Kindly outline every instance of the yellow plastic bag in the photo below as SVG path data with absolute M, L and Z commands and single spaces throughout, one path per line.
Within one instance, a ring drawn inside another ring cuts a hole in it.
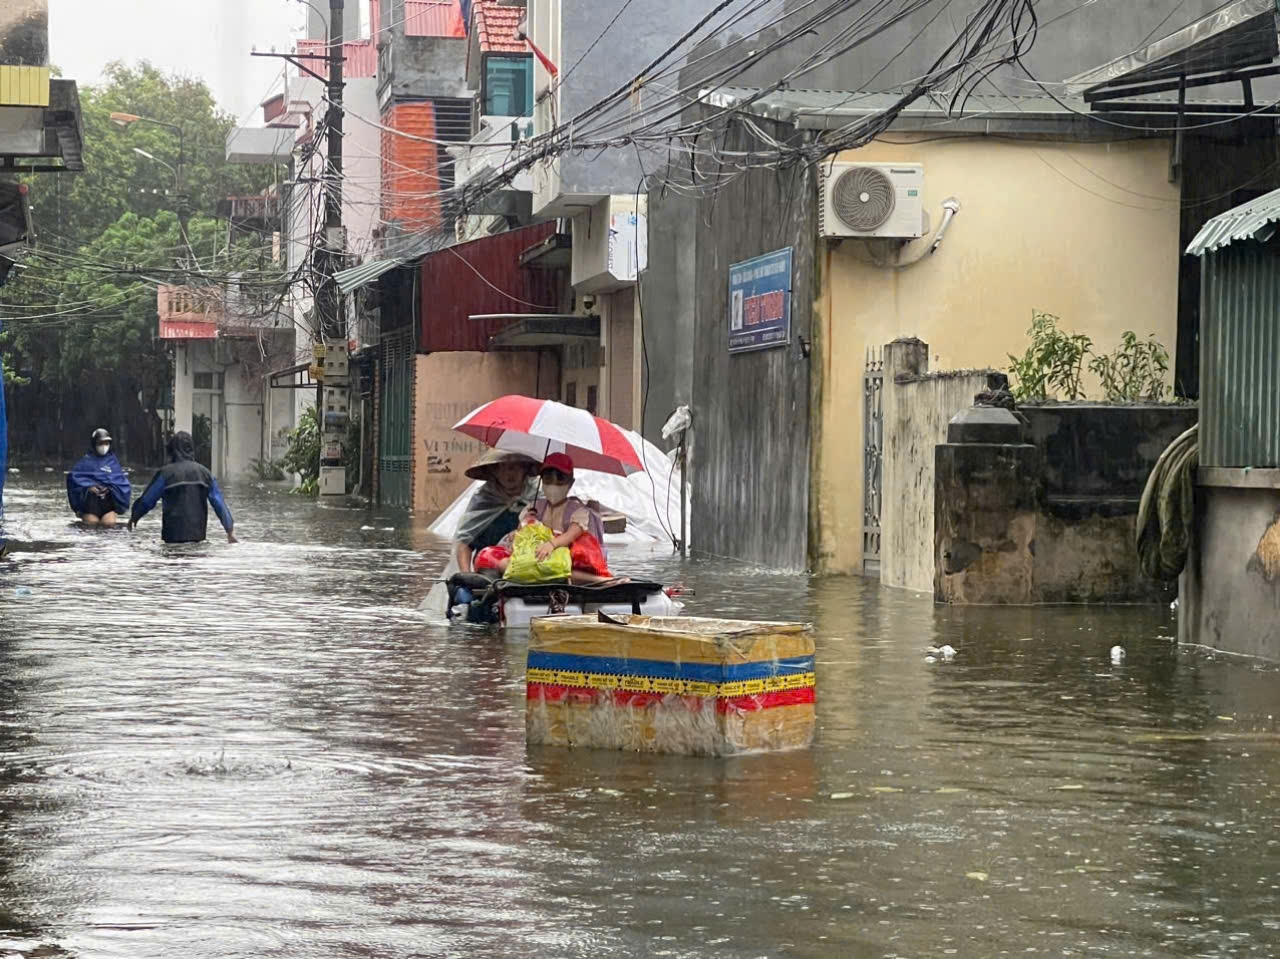
M 520 528 L 515 534 L 510 562 L 506 574 L 506 579 L 511 582 L 526 584 L 551 583 L 565 581 L 570 577 L 572 565 L 570 548 L 565 547 L 556 548 L 545 562 L 537 562 L 536 551 L 541 544 L 550 542 L 555 538 L 552 532 L 545 524 L 535 523 Z

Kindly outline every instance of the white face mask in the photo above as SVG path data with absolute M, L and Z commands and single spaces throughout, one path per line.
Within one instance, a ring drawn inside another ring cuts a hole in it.
M 569 485 L 547 484 L 543 483 L 543 488 L 549 503 L 553 505 L 558 505 L 567 499 L 570 489 Z
M 110 449 L 110 446 L 106 444 L 100 444 L 96 446 L 96 451 L 99 456 L 106 456 Z

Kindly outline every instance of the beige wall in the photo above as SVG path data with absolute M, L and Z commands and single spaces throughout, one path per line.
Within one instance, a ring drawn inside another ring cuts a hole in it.
M 552 352 L 519 351 L 515 352 L 444 352 L 416 356 L 414 397 L 412 509 L 432 518 L 448 506 L 470 482 L 463 473 L 486 449 L 479 441 L 453 431 L 451 427 L 479 405 L 510 393 L 553 398 L 559 387 L 559 366 Z
M 604 395 L 600 415 L 627 429 L 638 429 L 641 410 L 640 390 L 642 377 L 640 372 L 641 350 L 639 339 L 639 324 L 636 318 L 636 295 L 633 287 L 602 298 L 601 313 L 605 360 L 603 371 L 602 391 Z
M 963 204 L 936 255 L 897 271 L 875 267 L 866 241 L 831 243 L 823 259 L 815 358 L 821 376 L 815 408 L 813 557 L 820 572 L 861 571 L 863 488 L 863 371 L 866 352 L 902 336 L 916 336 L 930 344 L 930 366 L 935 369 L 1008 368 L 1007 354 L 1023 352 L 1033 309 L 1060 315 L 1063 328 L 1089 334 L 1100 349 L 1109 352 L 1125 329 L 1155 334 L 1170 351 L 1175 347 L 1179 250 L 1179 190 L 1167 182 L 1168 145 L 1162 141 L 1097 144 L 1028 142 L 973 137 L 904 144 L 907 136 L 895 136 L 896 144 L 875 143 L 840 158 L 865 162 L 919 162 L 925 165 L 925 205 L 935 227 L 941 220 L 940 202 L 953 195 Z M 927 245 L 927 239 L 908 246 L 902 257 L 909 261 Z

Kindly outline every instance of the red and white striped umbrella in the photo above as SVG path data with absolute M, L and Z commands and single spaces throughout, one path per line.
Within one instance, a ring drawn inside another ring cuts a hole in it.
M 519 453 L 541 462 L 552 452 L 568 453 L 577 468 L 625 476 L 644 470 L 641 456 L 623 431 L 614 424 L 582 410 L 549 400 L 542 400 L 520 395 L 507 395 L 479 407 L 457 424 L 454 429 L 472 437 L 493 448 Z

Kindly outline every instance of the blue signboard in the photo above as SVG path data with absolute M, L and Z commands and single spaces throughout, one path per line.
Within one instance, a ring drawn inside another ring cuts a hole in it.
M 792 247 L 729 266 L 729 305 L 728 344 L 730 353 L 784 346 L 791 342 L 791 327 Z

